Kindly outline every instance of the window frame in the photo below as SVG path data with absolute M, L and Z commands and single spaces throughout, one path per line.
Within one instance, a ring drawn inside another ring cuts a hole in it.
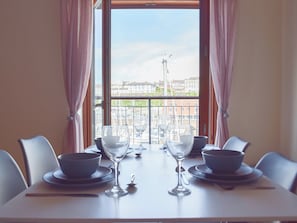
M 135 8 L 140 9 L 140 8 L 144 9 L 148 9 L 155 8 L 153 9 L 160 8 L 168 9 L 172 8 L 179 9 L 184 9 L 189 8 L 187 9 L 199 8 L 199 5 L 200 1 L 198 0 L 111 0 L 112 8 L 113 9 L 131 9 Z
M 111 28 L 110 30 L 111 22 L 111 9 L 150 9 L 154 8 L 175 9 L 200 9 L 200 79 L 200 83 L 206 83 L 204 84 L 200 84 L 199 89 L 199 135 L 207 135 L 209 138 L 209 143 L 213 142 L 213 137 L 215 130 L 215 115 L 213 91 L 212 83 L 209 70 L 209 0 L 156 0 L 152 1 L 142 0 L 105 0 L 101 2 L 102 16 L 102 55 L 105 55 L 102 58 L 102 75 L 102 84 L 104 82 L 102 108 L 104 112 L 103 123 L 105 125 L 111 123 Z M 88 88 L 89 90 L 84 103 L 83 110 L 83 122 L 85 145 L 86 146 L 93 144 L 91 127 L 92 129 L 92 119 L 89 117 L 92 112 L 92 101 L 91 99 L 93 95 L 90 93 L 92 87 L 91 80 Z M 202 113 L 200 107 L 205 108 Z

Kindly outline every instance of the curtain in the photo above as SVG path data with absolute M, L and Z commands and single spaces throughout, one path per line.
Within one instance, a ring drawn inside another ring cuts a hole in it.
M 213 80 L 215 95 L 218 106 L 217 121 L 215 144 L 221 148 L 229 136 L 229 133 L 227 119 L 229 117 L 228 110 L 229 97 L 230 93 L 232 76 L 234 51 L 236 26 L 236 8 L 237 0 L 210 0 L 210 67 Z
M 82 117 L 79 113 L 86 93 L 91 70 L 92 54 L 92 48 L 93 10 L 92 8 L 93 4 L 93 0 L 60 0 L 61 12 L 61 22 L 62 44 L 62 57 L 64 81 L 67 101 L 69 106 L 69 110 L 68 121 L 65 138 L 65 147 L 63 148 L 63 152 L 79 152 L 84 149 L 83 144 Z

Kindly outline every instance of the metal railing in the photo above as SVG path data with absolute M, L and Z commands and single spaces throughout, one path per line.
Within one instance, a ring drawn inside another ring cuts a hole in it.
M 199 97 L 191 96 L 177 96 L 173 97 L 155 96 L 141 96 L 139 97 L 112 97 L 111 110 L 112 124 L 123 124 L 128 125 L 131 137 L 131 143 L 133 144 L 142 142 L 145 143 L 155 143 L 160 144 L 164 139 L 164 129 L 160 128 L 165 124 L 172 123 L 177 123 L 190 124 L 194 130 L 194 134 L 198 135 L 199 131 Z M 101 135 L 102 119 L 102 110 L 100 106 L 96 106 L 95 113 L 95 137 L 99 137 Z M 146 121 L 146 127 L 141 137 L 137 134 L 136 129 L 137 124 L 139 124 L 139 117 L 145 117 Z

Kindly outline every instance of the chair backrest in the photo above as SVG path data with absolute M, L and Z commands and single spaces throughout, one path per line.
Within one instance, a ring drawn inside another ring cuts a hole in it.
M 20 144 L 23 152 L 27 178 L 28 185 L 30 186 L 35 183 L 42 180 L 43 175 L 48 172 L 57 169 L 59 166 L 57 158 L 53 148 L 49 141 L 43 136 L 35 136 L 31 138 L 25 139 L 19 139 Z
M 295 192 L 297 184 L 297 163 L 280 154 L 281 153 L 273 152 L 269 152 L 265 154 L 264 154 L 258 162 L 255 167 L 256 168 L 261 170 L 265 176 L 266 176 L 276 183 L 277 183 L 282 186 L 288 190 L 292 192 Z
M 242 152 L 245 152 L 249 144 L 250 143 L 236 136 L 232 136 L 224 143 L 226 144 L 224 144 L 222 149 L 229 150 L 234 150 Z
M 27 188 L 27 185 L 24 177 L 18 165 L 12 156 L 7 152 L 3 150 L 0 150 L 0 205 L 4 204 L 8 201 Z

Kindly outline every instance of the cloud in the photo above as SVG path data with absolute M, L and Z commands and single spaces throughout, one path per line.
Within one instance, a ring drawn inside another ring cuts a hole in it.
M 195 50 L 187 45 L 181 44 L 179 46 L 159 43 L 142 42 L 142 43 L 127 44 L 124 46 L 119 46 L 112 49 L 112 62 L 111 66 L 112 78 L 113 81 L 158 81 L 163 79 L 163 72 L 166 71 L 163 67 L 163 59 L 167 61 L 168 75 L 168 79 L 183 79 L 187 77 L 196 76 L 199 74 L 199 51 L 197 46 Z
M 163 23 L 153 23 L 159 26 L 153 26 L 149 24 L 142 24 L 137 28 L 133 28 L 139 32 L 133 32 L 129 29 L 124 33 L 114 33 L 114 42 L 112 42 L 111 61 L 111 68 L 112 82 L 133 81 L 156 81 L 163 80 L 163 59 L 167 60 L 168 71 L 168 79 L 182 79 L 199 75 L 199 32 L 198 21 L 192 17 L 185 17 L 184 20 L 173 17 L 168 17 L 172 19 L 166 20 L 166 27 L 160 28 Z M 101 60 L 102 54 L 100 48 L 95 48 L 95 69 L 96 75 L 101 76 Z M 172 26 L 168 26 L 168 22 L 175 22 L 176 29 L 172 30 Z M 162 30 L 153 32 L 153 28 L 159 28 Z M 127 18 L 131 18 L 126 15 L 122 19 Z M 164 20 L 159 18 L 160 22 Z M 101 79 L 97 77 L 96 80 Z

